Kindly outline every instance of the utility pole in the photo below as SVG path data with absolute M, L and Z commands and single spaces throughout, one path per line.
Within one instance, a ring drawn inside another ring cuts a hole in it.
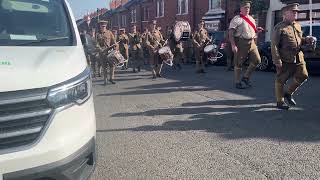
M 312 15 L 313 17 L 312 11 L 312 7 L 313 9 L 312 4 L 312 0 L 309 0 L 309 6 L 310 14 L 309 12 L 310 24 L 310 32 L 309 30 L 310 34 L 308 35 L 312 36 L 313 32 L 312 34 L 312 22 L 313 24 L 312 19 L 313 18 Z

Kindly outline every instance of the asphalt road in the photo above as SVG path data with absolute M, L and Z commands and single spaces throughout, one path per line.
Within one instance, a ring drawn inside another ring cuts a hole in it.
M 195 68 L 188 64 L 182 71 L 175 71 L 166 67 L 163 74 L 166 77 L 152 81 L 150 72 L 146 71 L 136 74 L 129 71 L 120 71 L 116 74 L 117 84 L 113 85 L 102 86 L 102 82 L 99 78 L 94 80 L 94 93 L 97 123 L 97 166 L 91 180 L 140 179 L 318 179 L 320 175 L 320 77 L 310 77 L 309 81 L 303 85 L 295 96 L 299 106 L 289 111 L 280 111 L 274 108 L 274 74 L 270 72 L 256 72 L 252 79 L 254 88 L 243 90 L 236 90 L 233 85 L 233 72 L 225 72 L 224 67 L 210 67 L 205 75 L 195 74 Z

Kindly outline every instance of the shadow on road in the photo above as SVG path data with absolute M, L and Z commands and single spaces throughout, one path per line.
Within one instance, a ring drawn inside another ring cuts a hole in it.
M 196 107 L 206 105 L 202 103 L 196 104 L 188 104 L 189 108 L 173 108 L 145 111 L 147 112 L 129 113 L 118 113 L 111 116 L 114 117 L 152 116 L 178 116 L 182 114 L 187 115 L 192 115 L 186 120 L 178 120 L 166 122 L 159 126 L 142 126 L 134 128 L 106 130 L 98 130 L 98 132 L 129 131 L 205 131 L 219 134 L 222 137 L 229 139 L 254 138 L 266 138 L 275 140 L 290 141 L 320 141 L 320 120 L 314 114 L 314 109 L 304 110 L 296 108 L 290 111 L 280 111 L 275 109 L 273 103 L 263 104 L 257 104 L 245 105 L 249 101 L 243 101 L 234 106 L 235 102 L 221 102 L 210 102 L 210 104 L 219 105 L 226 105 L 230 106 L 226 108 L 212 107 Z
M 289 111 L 280 111 L 275 109 L 274 98 L 274 74 L 267 75 L 262 72 L 255 76 L 254 89 L 238 90 L 233 87 L 232 80 L 232 72 L 227 73 L 220 69 L 218 72 L 212 72 L 208 75 L 201 76 L 194 74 L 190 75 L 190 71 L 185 71 L 179 74 L 170 71 L 167 75 L 173 82 L 160 83 L 126 88 L 124 92 L 101 94 L 96 96 L 108 96 L 119 95 L 123 96 L 153 94 L 159 94 L 182 91 L 195 92 L 215 91 L 220 92 L 247 97 L 247 99 L 236 99 L 232 100 L 224 99 L 223 94 L 219 98 L 212 96 L 205 102 L 184 102 L 181 107 L 156 109 L 140 112 L 121 112 L 110 115 L 112 117 L 135 117 L 148 116 L 152 117 L 157 116 L 168 116 L 175 121 L 170 120 L 158 126 L 151 126 L 147 125 L 134 128 L 114 129 L 99 130 L 96 132 L 133 131 L 203 131 L 215 133 L 227 139 L 256 138 L 265 138 L 286 141 L 299 141 L 304 142 L 319 141 L 320 139 L 320 108 L 318 101 L 320 97 L 316 89 L 319 85 L 308 85 L 307 83 L 308 88 L 301 88 L 302 96 L 297 96 L 297 100 L 303 105 L 302 108 L 295 108 Z M 179 120 L 182 114 L 186 118 Z M 320 82 L 317 78 L 314 83 Z

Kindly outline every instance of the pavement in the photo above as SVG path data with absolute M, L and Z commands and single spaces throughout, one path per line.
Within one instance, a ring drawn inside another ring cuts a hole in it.
M 103 86 L 101 79 L 94 79 L 94 97 L 97 121 L 97 166 L 91 180 L 140 179 L 318 179 L 320 175 L 320 117 L 320 77 L 312 76 L 300 89 L 295 96 L 298 106 L 288 111 L 283 111 L 275 109 L 274 86 L 274 72 L 254 72 L 252 80 L 254 87 L 246 90 L 235 89 L 233 83 L 233 72 L 226 72 L 224 67 L 210 66 L 205 74 L 196 74 L 193 65 L 185 65 L 181 71 L 176 71 L 165 65 L 163 74 L 164 78 L 151 80 L 151 72 L 143 70 L 140 74 L 129 71 L 118 71 L 116 75 L 116 85 Z

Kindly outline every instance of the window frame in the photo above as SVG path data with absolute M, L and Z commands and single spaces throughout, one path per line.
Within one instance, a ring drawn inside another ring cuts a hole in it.
M 156 4 L 157 8 L 156 18 L 159 18 L 164 17 L 164 7 L 165 9 L 164 4 L 164 0 L 157 0 Z
M 189 0 L 177 0 L 178 5 L 177 6 L 177 15 L 187 15 L 189 12 Z M 184 11 L 186 12 L 182 12 L 182 3 L 184 3 L 184 8 L 185 6 Z
M 136 23 L 137 21 L 137 9 L 135 8 L 131 10 L 131 23 Z

